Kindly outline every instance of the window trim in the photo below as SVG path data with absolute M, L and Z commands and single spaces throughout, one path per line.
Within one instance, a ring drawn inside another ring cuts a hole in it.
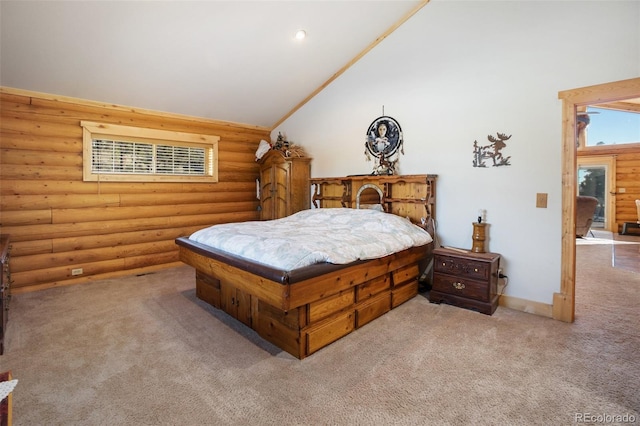
M 218 181 L 218 152 L 219 136 L 208 135 L 126 126 L 121 125 L 88 121 L 80 121 L 83 132 L 83 181 L 114 182 L 202 182 L 210 183 Z M 131 173 L 122 174 L 116 173 L 95 173 L 92 169 L 92 162 L 93 140 L 102 138 L 119 140 L 119 137 L 128 142 L 143 142 L 155 144 L 161 143 L 167 145 L 205 148 L 205 159 L 205 175 L 179 175 Z

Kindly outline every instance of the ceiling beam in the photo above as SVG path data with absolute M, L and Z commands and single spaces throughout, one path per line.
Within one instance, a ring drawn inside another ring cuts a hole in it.
M 592 107 L 615 110 L 631 112 L 640 113 L 640 104 L 639 99 L 635 98 L 637 99 L 623 101 L 598 104 L 591 105 Z

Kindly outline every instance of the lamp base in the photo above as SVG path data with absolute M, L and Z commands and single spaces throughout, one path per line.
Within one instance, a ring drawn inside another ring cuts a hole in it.
M 471 224 L 473 225 L 472 246 L 471 251 L 477 253 L 485 253 L 485 240 L 486 232 L 485 234 L 486 227 L 486 223 L 479 223 L 475 222 Z

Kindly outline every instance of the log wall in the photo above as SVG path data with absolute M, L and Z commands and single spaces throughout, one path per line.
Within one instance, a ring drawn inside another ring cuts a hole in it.
M 255 151 L 261 139 L 270 140 L 270 129 L 260 127 L 201 119 L 58 97 L 6 88 L 0 88 L 0 232 L 11 235 L 12 247 L 11 255 L 12 291 L 16 293 L 147 271 L 180 264 L 174 239 L 209 225 L 235 221 L 259 220 L 255 181 L 259 174 Z M 83 182 L 82 120 L 219 136 L 218 183 L 151 183 Z M 73 277 L 72 270 L 82 268 L 84 274 Z
M 594 157 L 601 156 L 605 157 L 614 156 L 615 160 L 616 180 L 616 188 L 624 188 L 625 192 L 616 194 L 615 222 L 617 227 L 617 232 L 621 232 L 624 222 L 635 222 L 638 220 L 635 200 L 640 198 L 640 143 L 634 144 L 612 146 L 600 146 L 582 150 L 578 150 L 577 157 L 585 156 Z

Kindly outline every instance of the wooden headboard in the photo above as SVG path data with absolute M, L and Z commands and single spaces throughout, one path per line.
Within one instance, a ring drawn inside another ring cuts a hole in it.
M 317 208 L 339 207 L 356 208 L 366 205 L 381 204 L 384 211 L 400 216 L 409 218 L 413 223 L 429 226 L 435 218 L 436 194 L 436 185 L 437 175 L 358 175 L 342 177 L 314 178 L 310 179 L 312 190 L 312 204 Z

